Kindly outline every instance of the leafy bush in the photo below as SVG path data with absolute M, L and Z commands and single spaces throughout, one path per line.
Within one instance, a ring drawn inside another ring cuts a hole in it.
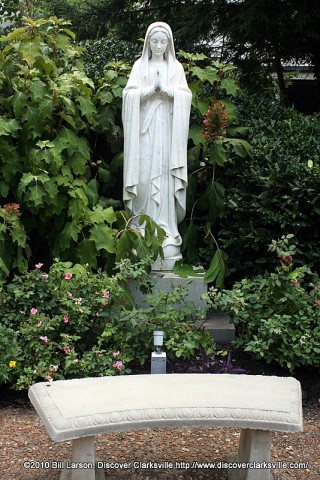
M 119 272 L 111 277 L 104 272 L 92 273 L 89 268 L 67 262 L 55 262 L 46 274 L 41 263 L 36 264 L 35 269 L 22 275 L 15 276 L 12 281 L 2 288 L 0 295 L 0 306 L 2 314 L 0 351 L 1 359 L 0 382 L 11 382 L 17 390 L 27 388 L 33 383 L 40 380 L 50 381 L 57 379 L 92 376 L 116 375 L 130 372 L 130 362 L 143 364 L 150 355 L 152 347 L 153 330 L 161 329 L 165 330 L 165 347 L 169 358 L 190 358 L 198 349 L 200 345 L 208 351 L 213 351 L 214 343 L 209 333 L 205 333 L 195 325 L 196 320 L 203 317 L 203 313 L 184 301 L 186 292 L 178 286 L 170 292 L 159 292 L 146 297 L 146 307 L 135 306 L 126 281 L 127 276 L 139 279 L 147 286 L 145 268 L 148 260 L 142 261 L 134 266 L 128 258 L 119 263 Z
M 12 329 L 6 327 L 0 324 L 0 382 L 7 383 L 13 382 L 16 373 L 15 370 L 17 366 L 20 355 L 20 349 L 17 338 L 16 332 Z
M 291 234 L 283 237 L 278 241 L 273 241 L 269 251 L 277 253 L 279 265 L 274 272 L 259 275 L 251 279 L 245 278 L 235 284 L 231 290 L 223 290 L 219 292 L 213 288 L 208 292 L 215 308 L 220 308 L 231 316 L 233 322 L 237 328 L 237 344 L 258 357 L 265 359 L 268 363 L 275 362 L 293 372 L 298 366 L 307 366 L 320 367 L 320 278 L 304 266 L 293 269 L 293 256 L 296 252 L 296 247 L 290 244 Z
M 120 61 L 132 64 L 141 51 L 141 45 L 140 45 L 110 37 L 110 33 L 108 37 L 94 40 L 88 40 L 78 43 L 85 48 L 83 58 L 86 73 L 91 78 L 96 80 L 103 77 L 106 69 L 106 65 L 110 62 L 120 62 Z
M 245 276 L 252 276 L 272 267 L 272 257 L 265 252 L 265 247 L 271 240 L 289 232 L 295 235 L 297 242 L 304 249 L 297 249 L 296 262 L 301 265 L 308 264 L 316 271 L 320 271 L 319 239 L 320 235 L 319 224 L 320 203 L 319 190 L 320 168 L 320 145 L 318 140 L 320 133 L 320 115 L 305 116 L 292 109 L 281 107 L 278 100 L 270 96 L 257 96 L 250 99 L 243 99 L 241 105 L 243 122 L 249 125 L 249 140 L 252 146 L 252 158 L 240 158 L 227 165 L 219 174 L 219 180 L 226 188 L 226 207 L 218 222 L 219 232 L 218 236 L 220 245 L 229 255 L 229 283 Z
M 241 125 L 236 106 L 235 100 L 239 92 L 235 67 L 230 64 L 222 64 L 216 61 L 210 61 L 204 54 L 192 54 L 181 51 L 177 53 L 182 57 L 189 87 L 193 93 L 189 137 L 188 161 L 189 173 L 189 184 L 187 192 L 187 211 L 186 218 L 180 226 L 183 240 L 182 248 L 185 259 L 193 264 L 202 263 L 208 269 L 204 278 L 207 283 L 215 282 L 219 286 L 223 285 L 225 269 L 226 253 L 220 249 L 215 233 L 217 220 L 224 210 L 224 186 L 219 182 L 217 173 L 226 168 L 227 163 L 236 158 L 242 158 L 250 155 L 250 144 L 243 137 L 247 130 Z
M 0 255 L 0 277 L 6 278 L 13 270 L 23 272 L 31 258 L 44 258 L 46 262 L 52 262 L 53 257 L 102 267 L 110 271 L 118 257 L 132 256 L 132 248 L 143 258 L 146 254 L 156 258 L 161 252 L 163 233 L 157 225 L 146 217 L 141 217 L 149 231 L 148 241 L 138 232 L 131 229 L 129 220 L 124 212 L 114 212 L 113 203 L 107 195 L 106 187 L 111 174 L 100 159 L 94 164 L 89 140 L 95 129 L 111 140 L 119 134 L 115 125 L 115 111 L 121 111 L 120 102 L 125 73 L 110 69 L 106 86 L 100 88 L 94 97 L 93 82 L 85 75 L 80 61 L 81 49 L 74 44 L 74 35 L 67 27 L 67 22 L 54 18 L 38 20 L 23 18 L 24 26 L 13 31 L 1 39 L 3 47 L 0 53 L 0 167 L 1 171 L 0 194 Z

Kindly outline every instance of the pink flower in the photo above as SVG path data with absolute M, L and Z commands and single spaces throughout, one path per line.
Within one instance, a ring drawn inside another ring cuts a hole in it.
M 123 366 L 123 362 L 122 361 L 118 361 L 116 362 L 112 365 L 114 368 L 115 368 L 119 370 L 121 370 Z
M 68 323 L 69 321 L 69 316 L 66 315 L 63 317 L 64 323 Z
M 30 312 L 31 314 L 32 315 L 36 315 L 37 313 L 37 309 L 35 308 L 31 308 Z
M 50 365 L 50 370 L 56 372 L 58 369 L 58 365 Z
M 64 347 L 63 348 L 63 349 L 66 354 L 70 354 L 71 352 L 71 351 L 70 347 L 66 346 Z
M 70 292 L 67 292 L 67 296 L 70 298 L 74 297 L 72 296 L 74 295 Z
M 45 380 L 49 382 L 52 382 L 53 380 L 53 378 L 49 375 L 48 374 L 45 376 Z
M 46 279 L 48 279 L 49 275 L 47 274 L 41 274 L 40 277 Z
M 120 352 L 118 351 L 116 352 L 115 352 L 111 355 L 114 357 L 118 357 L 120 354 Z
M 43 265 L 43 263 L 39 263 L 35 265 L 35 268 L 40 269 Z
M 71 274 L 73 273 L 67 272 L 64 277 L 64 279 L 68 280 L 72 278 L 73 275 Z
M 38 337 L 41 338 L 39 339 L 46 343 L 48 342 L 48 340 L 47 336 L 42 336 Z
M 102 295 L 103 298 L 109 298 L 110 296 L 110 292 L 108 291 L 104 291 Z

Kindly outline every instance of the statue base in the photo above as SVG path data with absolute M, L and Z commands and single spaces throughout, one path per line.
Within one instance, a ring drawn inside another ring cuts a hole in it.
M 174 285 L 181 285 L 187 288 L 188 292 L 186 299 L 186 301 L 192 302 L 196 308 L 206 308 L 206 301 L 200 297 L 207 292 L 207 286 L 204 282 L 202 277 L 191 277 L 183 278 L 175 274 L 171 271 L 152 271 L 150 276 L 153 286 L 150 293 L 154 293 L 160 290 L 171 291 Z M 128 284 L 137 306 L 146 307 L 145 298 L 145 294 L 141 292 L 136 281 L 133 279 L 129 279 Z M 178 304 L 176 308 L 179 308 Z
M 183 258 L 181 254 L 175 256 L 163 259 L 159 258 L 151 265 L 151 271 L 152 273 L 161 272 L 172 272 L 174 268 L 175 263 Z

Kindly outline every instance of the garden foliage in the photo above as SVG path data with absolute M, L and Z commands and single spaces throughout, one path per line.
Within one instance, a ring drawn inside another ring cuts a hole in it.
M 68 22 L 52 17 L 38 20 L 23 18 L 21 27 L 2 37 L 0 87 L 1 108 L 0 127 L 0 162 L 2 177 L 0 186 L 1 224 L 0 232 L 1 274 L 5 279 L 12 270 L 23 272 L 32 259 L 41 257 L 48 263 L 55 257 L 111 271 L 114 261 L 137 252 L 137 257 L 147 254 L 156 258 L 161 252 L 163 231 L 149 219 L 141 216 L 141 223 L 146 222 L 147 234 L 145 238 L 131 228 L 131 221 L 124 212 L 115 212 L 114 208 L 121 206 L 123 146 L 121 118 L 122 94 L 131 66 L 123 62 L 108 62 L 103 77 L 92 80 L 85 74 L 81 59 L 82 49 L 74 43 L 74 34 L 68 29 Z M 232 66 L 211 62 L 203 55 L 192 55 L 180 52 L 185 61 L 186 72 L 193 97 L 191 120 L 189 160 L 191 171 L 188 204 L 188 217 L 182 226 L 184 254 L 189 262 L 204 262 L 210 268 L 204 280 L 221 285 L 223 281 L 226 255 L 219 248 L 211 227 L 223 208 L 224 189 L 215 179 L 215 167 L 224 165 L 231 157 L 248 155 L 250 145 L 244 140 L 236 137 L 244 131 L 237 127 L 238 121 L 235 107 L 231 100 L 238 91 Z M 222 121 L 221 130 L 216 130 L 215 123 Z M 206 116 L 206 128 L 201 124 Z M 8 218 L 8 209 L 14 213 Z
M 218 308 L 229 314 L 237 330 L 237 337 L 236 344 L 259 358 L 263 358 L 267 363 L 274 362 L 287 369 L 292 373 L 297 367 L 304 366 L 320 367 L 320 279 L 318 275 L 312 273 L 309 268 L 305 266 L 294 268 L 293 263 L 293 257 L 296 252 L 296 246 L 291 243 L 293 235 L 287 235 L 276 241 L 272 241 L 269 250 L 277 255 L 278 265 L 274 272 L 270 272 L 251 278 L 244 278 L 234 284 L 231 290 L 224 290 L 218 291 L 212 287 L 209 293 L 214 308 Z
M 185 258 L 191 263 L 195 264 L 200 262 L 208 268 L 204 278 L 206 282 L 222 286 L 224 282 L 226 253 L 220 249 L 217 240 L 216 220 L 224 211 L 224 203 L 225 191 L 224 187 L 217 179 L 218 172 L 226 168 L 226 164 L 232 160 L 239 161 L 246 157 L 250 156 L 251 147 L 244 137 L 248 130 L 241 125 L 236 106 L 235 99 L 240 92 L 236 77 L 235 68 L 229 64 L 222 64 L 216 61 L 210 61 L 204 54 L 191 54 L 180 51 L 179 55 L 183 58 L 185 70 L 189 86 L 192 92 L 192 105 L 189 138 L 190 147 L 188 151 L 189 181 L 187 200 L 187 213 L 185 221 L 181 225 L 183 236 L 183 244 L 182 248 Z
M 188 359 L 197 353 L 199 346 L 211 353 L 215 347 L 211 334 L 194 325 L 197 320 L 201 321 L 205 313 L 185 301 L 186 291 L 178 285 L 170 292 L 160 292 L 147 296 L 145 306 L 139 307 L 134 305 L 127 283 L 128 276 L 144 281 L 145 260 L 135 266 L 126 258 L 118 266 L 119 272 L 112 276 L 102 272 L 95 274 L 87 267 L 66 262 L 55 262 L 47 272 L 43 263 L 38 263 L 32 271 L 14 277 L 12 281 L 2 288 L 0 294 L 0 306 L 2 314 L 2 323 L 0 327 L 0 383 L 12 383 L 16 389 L 25 389 L 37 381 L 92 376 L 116 375 L 130 372 L 130 365 L 143 365 L 150 356 L 153 346 L 153 330 L 162 329 L 165 333 L 164 347 L 169 359 L 179 358 Z
M 252 146 L 252 157 L 233 161 L 219 171 L 219 181 L 226 187 L 225 209 L 219 219 L 219 240 L 221 247 L 229 254 L 229 282 L 245 277 L 263 273 L 267 269 L 272 268 L 273 262 L 271 254 L 266 251 L 266 246 L 270 243 L 272 238 L 278 238 L 289 233 L 295 235 L 297 246 L 296 261 L 298 265 L 308 264 L 315 271 L 320 271 L 320 257 L 319 248 L 320 232 L 319 228 L 320 202 L 319 190 L 320 172 L 320 115 L 306 116 L 294 110 L 283 107 L 273 95 L 259 95 L 251 98 L 242 97 L 240 105 L 242 121 L 249 126 L 248 139 Z
M 144 218 L 149 235 L 147 243 L 138 231 L 128 233 L 130 222 L 123 222 L 126 213 L 115 213 L 112 204 L 99 188 L 99 182 L 108 184 L 108 174 L 100 163 L 93 163 L 90 136 L 97 129 L 112 138 L 117 135 L 112 108 L 104 105 L 110 100 L 105 95 L 117 98 L 119 109 L 122 87 L 117 84 L 116 74 L 110 79 L 114 84 L 113 93 L 98 91 L 94 99 L 94 82 L 85 75 L 80 61 L 81 49 L 74 44 L 74 34 L 67 28 L 68 22 L 55 18 L 36 20 L 23 18 L 24 25 L 1 38 L 2 46 L 0 53 L 0 165 L 1 171 L 0 194 L 0 254 L 1 258 L 0 269 L 2 277 L 6 277 L 13 268 L 21 272 L 26 269 L 30 256 L 40 255 L 50 262 L 55 255 L 62 260 L 71 260 L 96 267 L 99 262 L 108 269 L 119 256 L 131 255 L 133 247 L 139 254 L 141 243 L 144 243 L 143 254 L 147 251 L 156 258 L 161 252 L 162 231 L 152 220 Z M 121 248 L 123 242 L 128 250 Z

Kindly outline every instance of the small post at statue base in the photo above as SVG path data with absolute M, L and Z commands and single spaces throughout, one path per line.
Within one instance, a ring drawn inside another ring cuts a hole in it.
M 155 351 L 151 355 L 151 374 L 166 374 L 166 353 L 162 351 L 164 332 L 158 330 L 153 332 Z

